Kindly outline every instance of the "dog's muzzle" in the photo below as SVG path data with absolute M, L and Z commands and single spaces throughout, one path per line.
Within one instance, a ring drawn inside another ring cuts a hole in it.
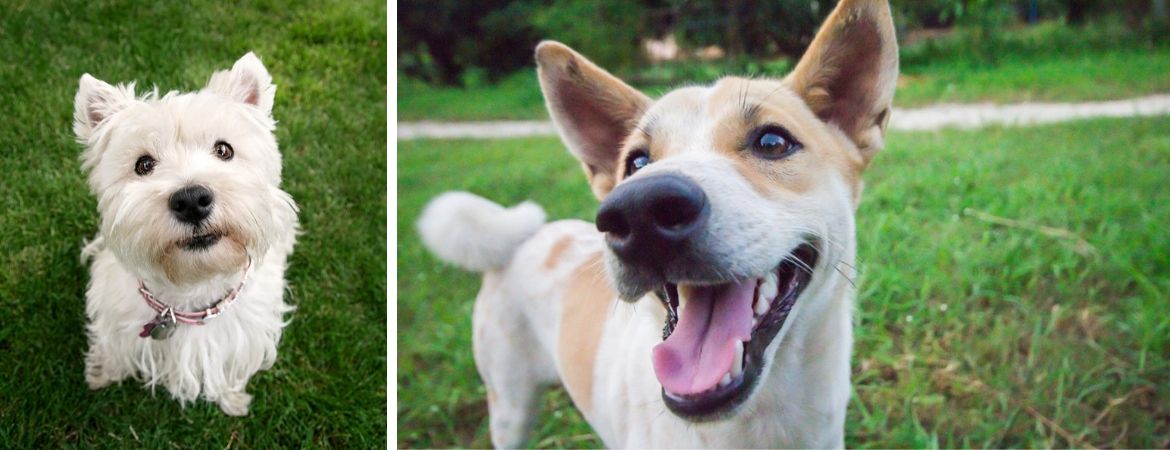
M 662 267 L 687 251 L 692 240 L 701 233 L 711 212 L 708 199 L 700 186 L 686 177 L 675 174 L 662 174 L 628 181 L 618 186 L 602 203 L 596 218 L 596 224 L 599 231 L 606 233 L 606 242 L 615 255 L 627 264 Z

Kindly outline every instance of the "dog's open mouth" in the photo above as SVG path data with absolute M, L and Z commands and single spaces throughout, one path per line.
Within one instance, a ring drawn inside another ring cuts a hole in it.
M 216 244 L 221 239 L 222 235 L 218 233 L 212 232 L 210 233 L 200 234 L 182 241 L 182 246 L 188 250 L 204 250 Z
M 668 311 L 663 342 L 653 349 L 653 364 L 656 375 L 663 388 L 663 397 L 666 404 L 675 414 L 694 420 L 714 419 L 738 406 L 748 397 L 763 369 L 764 352 L 783 326 L 797 299 L 809 282 L 819 253 L 813 244 L 806 243 L 799 246 L 774 269 L 763 277 L 711 285 L 666 284 L 664 300 Z

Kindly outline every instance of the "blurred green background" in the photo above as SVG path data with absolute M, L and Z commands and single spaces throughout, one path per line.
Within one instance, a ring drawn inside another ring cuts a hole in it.
M 443 119 L 449 120 L 536 119 L 546 117 L 535 76 L 531 50 L 542 38 L 562 41 L 639 88 L 655 95 L 683 83 L 710 82 L 725 74 L 765 76 L 786 73 L 834 5 L 834 1 L 681 1 L 570 0 L 461 2 L 415 0 L 398 3 L 398 114 L 400 120 Z M 902 77 L 896 98 L 898 107 L 915 106 L 940 102 L 1097 100 L 1170 90 L 1170 24 L 1164 0 L 904 0 L 892 2 L 900 42 Z
M 859 269 L 854 385 L 846 430 L 848 447 L 1170 447 L 1170 274 L 1170 189 L 1170 117 L 1083 120 L 1042 126 L 889 133 L 887 145 L 865 177 L 867 186 L 858 215 Z M 783 76 L 802 52 L 834 1 L 617 1 L 406 1 L 398 3 L 398 118 L 404 120 L 547 119 L 532 63 L 532 48 L 541 38 L 563 41 L 653 96 L 687 83 L 706 83 L 725 75 Z M 578 165 L 554 136 L 493 140 L 399 140 L 398 145 L 398 338 L 398 447 L 489 446 L 484 391 L 472 361 L 470 316 L 479 277 L 442 264 L 423 250 L 413 224 L 426 201 L 444 190 L 470 190 L 507 205 L 534 198 L 555 218 L 592 219 L 597 207 Z M 894 105 L 903 108 L 949 103 L 1103 100 L 1170 92 L 1170 29 L 1164 1 L 1138 0 L 896 0 L 892 2 L 901 48 L 901 71 Z M 601 445 L 562 390 L 546 395 L 533 447 L 595 447 Z

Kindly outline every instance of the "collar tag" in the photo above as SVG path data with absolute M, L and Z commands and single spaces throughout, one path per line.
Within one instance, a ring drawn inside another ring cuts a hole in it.
M 144 333 L 147 333 L 153 340 L 164 340 L 170 337 L 175 331 L 177 323 L 172 309 L 168 308 L 144 326 Z M 144 337 L 140 332 L 140 337 Z
M 228 292 L 225 296 L 206 309 L 196 312 L 177 312 L 170 306 L 157 299 L 140 279 L 138 292 L 149 307 L 158 313 L 156 317 L 145 324 L 139 336 L 143 338 L 150 337 L 156 340 L 164 340 L 170 337 L 180 323 L 191 325 L 204 325 L 206 320 L 217 317 L 229 307 L 236 299 L 246 283 L 252 267 L 252 261 L 250 256 L 239 284 Z

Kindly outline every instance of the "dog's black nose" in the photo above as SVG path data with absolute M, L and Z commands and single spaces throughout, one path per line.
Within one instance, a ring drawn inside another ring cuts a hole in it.
M 198 224 L 210 214 L 214 198 L 212 192 L 203 186 L 195 185 L 191 185 L 183 188 L 173 193 L 169 199 L 169 207 L 173 214 L 179 221 L 195 225 Z
M 694 182 L 680 175 L 664 174 L 629 181 L 618 186 L 602 203 L 596 218 L 597 229 L 606 233 L 607 244 L 622 259 L 634 262 L 664 261 L 683 251 L 689 240 L 703 229 L 709 214 L 708 200 L 702 189 Z

